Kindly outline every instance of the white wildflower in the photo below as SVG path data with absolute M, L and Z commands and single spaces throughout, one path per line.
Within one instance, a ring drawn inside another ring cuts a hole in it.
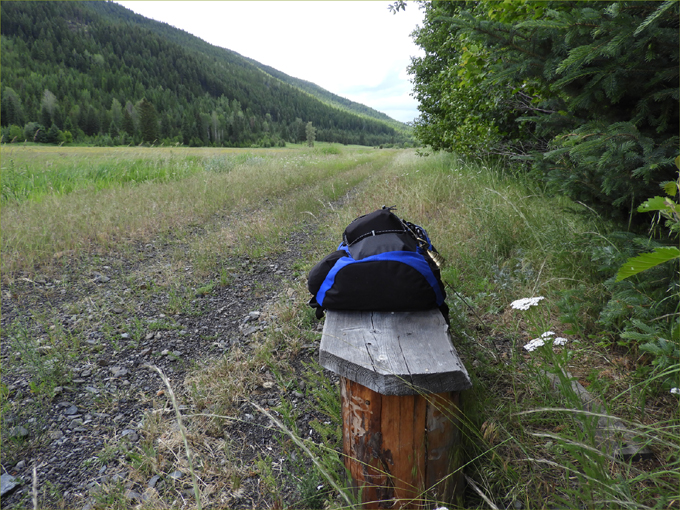
M 555 333 L 552 331 L 547 331 L 540 335 L 540 338 L 547 338 L 553 336 L 555 336 Z
M 675 387 L 670 390 L 671 395 L 672 394 L 680 394 L 680 388 Z
M 528 310 L 532 306 L 536 306 L 539 302 L 545 298 L 541 296 L 536 297 L 520 299 L 512 302 L 510 305 L 513 309 L 522 310 Z
M 562 346 L 560 345 L 565 345 L 568 341 L 568 339 L 561 337 L 556 337 L 553 342 L 553 345 Z
M 524 345 L 524 347 L 528 352 L 532 352 L 537 349 L 537 348 L 542 346 L 545 345 L 544 340 L 540 338 L 538 338 L 531 340 L 528 344 Z

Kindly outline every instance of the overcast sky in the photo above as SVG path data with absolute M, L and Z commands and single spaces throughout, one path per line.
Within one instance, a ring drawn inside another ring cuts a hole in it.
M 410 95 L 412 86 L 406 70 L 412 56 L 422 55 L 422 51 L 413 42 L 410 34 L 422 19 L 422 13 L 414 4 L 394 16 L 388 9 L 390 1 L 122 1 L 116 2 L 139 14 L 180 28 L 214 45 L 229 49 L 294 77 L 312 82 L 333 93 L 371 107 L 403 122 L 409 122 L 418 116 L 417 103 Z

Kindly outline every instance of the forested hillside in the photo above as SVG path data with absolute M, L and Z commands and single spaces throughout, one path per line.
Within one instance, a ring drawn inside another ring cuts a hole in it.
M 113 2 L 33 2 L 3 1 L 1 5 L 2 64 L 2 121 L 4 141 L 25 140 L 49 143 L 74 142 L 107 145 L 147 142 L 199 146 L 270 146 L 306 140 L 312 127 L 317 141 L 370 145 L 408 142 L 410 138 L 405 129 L 395 129 L 396 121 L 379 120 L 337 107 L 265 72 L 251 61 L 234 52 L 213 46 L 185 32 L 138 15 Z
M 326 90 L 311 82 L 289 76 L 275 69 L 250 59 L 247 59 L 265 72 L 310 94 L 331 105 L 365 116 L 384 121 L 391 125 L 399 131 L 403 131 L 409 128 L 404 124 L 391 118 L 385 114 L 377 111 L 369 107 L 334 94 Z

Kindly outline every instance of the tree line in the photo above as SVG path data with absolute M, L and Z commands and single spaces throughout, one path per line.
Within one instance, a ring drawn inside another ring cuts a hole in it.
M 423 2 L 424 22 L 414 33 L 415 42 L 425 51 L 425 56 L 414 58 L 410 67 L 421 115 L 414 125 L 417 138 L 431 148 L 470 154 L 498 154 L 521 161 L 538 181 L 592 207 L 607 217 L 635 221 L 635 210 L 644 199 L 662 193 L 659 185 L 677 178 L 673 160 L 678 154 L 679 100 L 679 3 L 675 1 L 656 2 L 634 1 L 518 1 L 506 2 L 483 0 L 450 2 L 443 1 Z M 392 4 L 393 11 L 405 8 L 405 1 Z
M 559 293 L 556 305 L 563 323 L 576 325 L 590 319 L 598 326 L 591 338 L 616 336 L 609 345 L 631 350 L 639 360 L 638 377 L 655 381 L 666 388 L 678 387 L 680 350 L 678 239 L 680 232 L 679 75 L 680 5 L 677 1 L 498 1 L 419 2 L 425 13 L 423 24 L 413 34 L 425 56 L 413 58 L 410 68 L 421 113 L 414 126 L 418 140 L 433 149 L 512 160 L 512 167 L 526 183 L 548 193 L 563 194 L 585 207 L 568 206 L 571 212 L 598 216 L 602 231 L 581 233 L 582 247 L 573 259 L 582 261 L 583 277 L 575 288 Z M 390 5 L 395 12 L 407 7 L 403 0 Z
M 10 2 L 1 3 L 2 64 L 1 115 L 3 141 L 24 140 L 48 143 L 74 142 L 113 145 L 134 143 L 179 144 L 195 146 L 272 146 L 305 141 L 307 123 L 312 121 L 318 141 L 368 145 L 409 143 L 409 135 L 385 123 L 335 108 L 263 72 L 238 54 L 212 46 L 177 29 L 143 18 L 112 2 Z

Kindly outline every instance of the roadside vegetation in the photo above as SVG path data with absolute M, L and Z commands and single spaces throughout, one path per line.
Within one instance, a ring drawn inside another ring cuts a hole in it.
M 464 471 L 469 479 L 464 508 L 668 508 L 678 504 L 680 430 L 678 345 L 672 325 L 677 324 L 677 270 L 668 262 L 616 283 L 618 268 L 642 246 L 622 226 L 565 197 L 551 195 L 512 165 L 440 153 L 421 158 L 412 150 L 381 150 L 319 145 L 258 152 L 202 149 L 73 149 L 46 155 L 36 148 L 14 149 L 3 145 L 2 298 L 19 304 L 38 297 L 34 315 L 3 327 L 2 415 L 16 415 L 63 398 L 74 378 L 69 368 L 92 351 L 87 334 L 97 329 L 123 353 L 122 326 L 138 347 L 147 335 L 181 328 L 180 320 L 213 312 L 197 305 L 197 297 L 214 295 L 219 289 L 244 292 L 234 279 L 236 265 L 265 265 L 286 251 L 286 235 L 312 227 L 289 281 L 279 283 L 281 295 L 265 307 L 270 323 L 243 344 L 193 360 L 184 381 L 176 381 L 153 399 L 153 410 L 145 416 L 139 443 L 105 443 L 89 463 L 127 466 L 130 481 L 144 485 L 155 474 L 169 482 L 148 491 L 143 508 L 240 506 L 247 491 L 256 491 L 259 503 L 270 508 L 346 508 L 354 504 L 338 454 L 342 442 L 339 393 L 332 377 L 314 362 L 320 327 L 307 303 L 306 272 L 336 246 L 347 223 L 383 205 L 396 205 L 398 215 L 424 226 L 447 262 L 442 276 L 447 285 L 453 338 L 475 386 L 463 396 Z M 134 262 L 126 277 L 135 299 L 146 305 L 163 295 L 164 319 L 150 320 L 124 304 L 116 315 L 100 306 L 99 295 L 82 293 L 76 283 L 60 282 L 83 308 L 88 297 L 95 304 L 80 323 L 66 327 L 40 302 L 37 281 L 66 272 L 91 271 L 94 258 L 111 255 Z M 49 441 L 37 422 L 28 437 L 19 437 L 3 422 L 3 468 L 8 470 Z M 112 479 L 89 493 L 91 508 L 133 508 L 124 481 Z M 626 425 L 617 434 L 646 454 L 622 456 L 603 439 L 598 417 L 605 413 Z M 143 277 L 148 261 L 138 248 L 159 240 L 167 245 L 168 258 L 150 284 Z M 257 426 L 276 434 L 278 447 L 253 456 L 243 434 Z M 34 186 L 41 192 L 5 195 L 5 177 L 17 189 L 28 189 L 27 182 L 60 178 L 73 168 L 74 187 Z M 67 501 L 58 489 L 38 479 L 40 508 L 57 507 Z M 586 408 L 575 386 L 576 381 L 602 406 Z M 17 374 L 30 374 L 29 388 L 8 390 Z M 274 388 L 279 400 L 263 408 L 259 394 Z M 145 168 L 146 177 L 132 180 L 125 177 L 128 168 Z M 96 168 L 109 168 L 110 179 L 96 183 Z M 193 474 L 179 483 L 171 478 L 177 470 Z M 301 427 L 305 415 L 315 415 L 308 428 Z M 266 293 L 254 285 L 246 293 Z M 515 302 L 534 297 L 533 305 Z M 102 408 L 116 404 L 103 398 Z

